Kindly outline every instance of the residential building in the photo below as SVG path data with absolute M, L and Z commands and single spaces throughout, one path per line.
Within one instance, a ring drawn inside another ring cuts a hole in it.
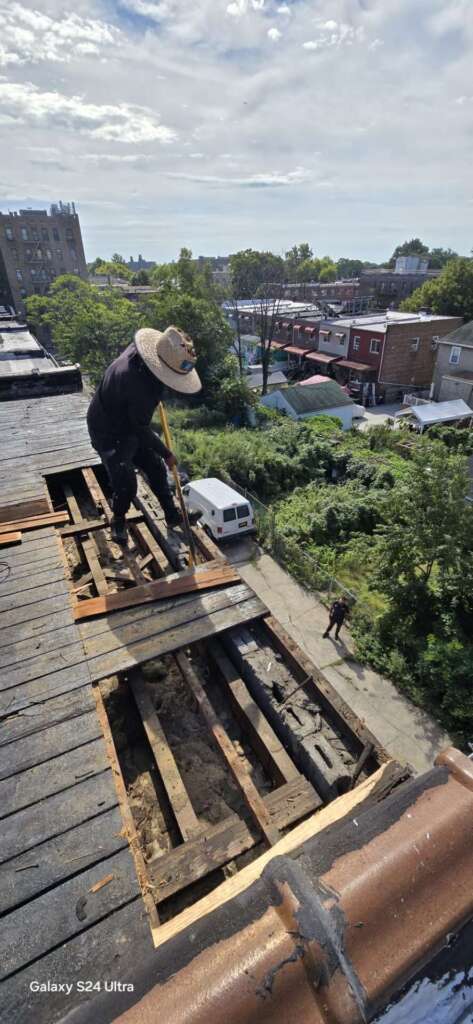
M 136 260 L 131 256 L 126 264 L 127 268 L 134 273 L 143 270 L 150 270 L 156 266 L 155 261 L 145 260 L 141 254 L 139 254 Z
M 402 301 L 407 298 L 426 281 L 433 280 L 440 274 L 440 270 L 429 270 L 427 261 L 421 257 L 416 256 L 398 257 L 394 269 L 378 268 L 364 269 L 358 277 L 347 279 L 342 279 L 331 282 L 311 282 L 300 284 L 288 284 L 284 286 L 284 294 L 287 299 L 312 301 L 323 305 L 332 302 L 341 303 L 346 312 L 358 313 L 365 312 L 370 308 L 397 308 Z
M 267 378 L 267 392 L 268 394 L 276 390 L 287 386 L 288 382 L 286 376 L 282 371 L 270 369 Z M 256 392 L 261 391 L 263 384 L 263 374 L 261 366 L 253 366 L 244 379 L 250 390 Z
M 345 328 L 349 333 L 348 357 L 339 359 L 334 367 L 335 376 L 342 383 L 376 383 L 378 392 L 383 391 L 387 397 L 395 397 L 399 389 L 429 389 L 433 378 L 438 341 L 461 324 L 461 318 L 389 311 L 384 314 L 355 318 L 338 319 L 332 325 L 332 331 L 339 333 Z
M 28 397 L 77 391 L 82 389 L 81 371 L 78 364 L 61 365 L 40 343 L 30 332 L 25 325 L 12 316 L 3 316 L 0 321 L 0 401 Z
M 433 397 L 437 402 L 458 399 L 462 399 L 473 409 L 473 321 L 470 321 L 439 340 L 433 382 Z
M 277 409 L 295 420 L 301 420 L 322 414 L 335 416 L 340 419 L 344 430 L 351 429 L 354 410 L 354 402 L 335 381 L 330 380 L 326 382 L 307 386 L 298 384 L 281 389 L 265 396 L 261 400 L 262 404 L 270 408 Z
M 22 209 L 4 214 L 0 213 L 0 304 L 12 305 L 18 314 L 24 315 L 26 297 L 33 294 L 45 294 L 54 279 L 63 274 L 75 274 L 86 280 L 87 273 L 79 219 L 73 203 L 60 203 L 51 205 L 49 213 L 45 210 Z

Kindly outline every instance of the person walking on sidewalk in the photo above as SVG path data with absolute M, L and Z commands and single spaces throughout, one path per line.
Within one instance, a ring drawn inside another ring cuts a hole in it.
M 98 453 L 107 472 L 112 490 L 112 540 L 120 544 L 127 544 L 126 514 L 137 493 L 136 469 L 142 470 L 152 490 L 161 504 L 167 525 L 172 528 L 181 524 L 181 514 L 174 501 L 168 482 L 166 467 L 172 468 L 177 463 L 175 458 L 151 427 L 152 418 L 166 386 L 182 394 L 191 395 L 201 391 L 201 381 L 195 368 L 196 356 L 192 340 L 176 327 L 170 326 L 163 332 L 148 328 L 138 329 L 133 341 L 108 367 L 91 401 L 87 415 L 87 422 L 92 445 Z
M 331 606 L 329 614 L 329 623 L 325 632 L 322 638 L 328 638 L 334 625 L 335 627 L 335 640 L 339 639 L 340 630 L 349 612 L 349 606 L 346 598 L 342 596 L 334 601 Z

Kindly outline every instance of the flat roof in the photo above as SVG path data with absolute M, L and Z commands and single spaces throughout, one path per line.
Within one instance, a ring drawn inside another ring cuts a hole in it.
M 387 328 L 392 324 L 410 324 L 417 325 L 423 323 L 435 322 L 451 320 L 452 316 L 445 316 L 430 314 L 423 315 L 419 314 L 408 314 L 397 311 L 390 311 L 385 314 L 340 318 L 332 322 L 332 328 L 333 330 L 339 325 L 382 333 L 386 333 Z
M 436 403 L 428 403 L 420 405 L 414 405 L 409 408 L 409 413 L 413 415 L 423 427 L 437 423 L 446 422 L 460 419 L 473 418 L 473 411 L 462 398 L 454 400 Z
M 26 330 L 22 330 L 6 331 L 0 330 L 0 360 L 3 353 L 15 353 L 31 352 L 39 353 L 43 351 L 42 347 L 36 339 Z

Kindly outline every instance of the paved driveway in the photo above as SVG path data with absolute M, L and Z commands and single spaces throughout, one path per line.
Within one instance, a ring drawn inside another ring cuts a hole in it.
M 303 588 L 269 555 L 263 552 L 253 540 L 243 538 L 222 547 L 226 557 L 237 566 L 243 578 L 256 592 L 275 616 L 324 673 L 328 680 L 352 709 L 375 735 L 392 757 L 403 763 L 408 762 L 419 773 L 431 768 L 436 754 L 453 742 L 428 714 L 419 709 L 400 693 L 390 681 L 358 663 L 353 654 L 353 645 L 349 631 L 343 627 L 340 642 L 321 637 L 327 625 L 327 610 L 313 594 Z

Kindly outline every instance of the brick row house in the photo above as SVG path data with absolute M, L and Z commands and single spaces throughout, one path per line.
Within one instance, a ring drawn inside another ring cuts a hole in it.
M 408 390 L 421 391 L 431 388 L 439 341 L 461 325 L 462 318 L 390 311 L 383 314 L 375 314 L 353 318 L 297 320 L 282 319 L 277 325 L 272 346 L 280 357 L 286 357 L 289 368 L 326 374 L 351 390 L 359 398 L 383 398 L 396 401 L 400 392 Z

